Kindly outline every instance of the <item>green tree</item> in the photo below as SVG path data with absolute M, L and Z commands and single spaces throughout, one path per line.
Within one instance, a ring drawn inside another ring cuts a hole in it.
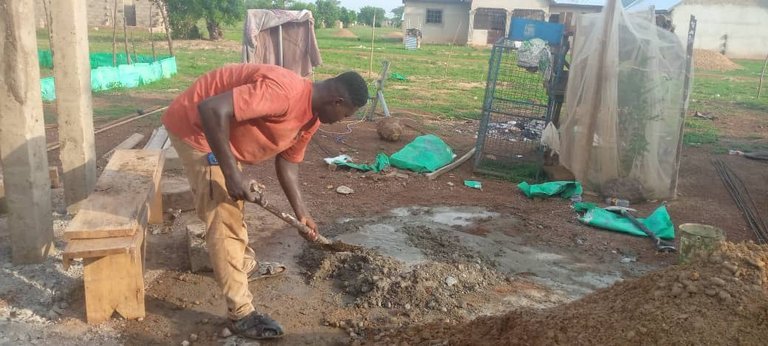
M 222 38 L 221 24 L 232 24 L 244 17 L 245 11 L 244 2 L 241 0 L 164 0 L 168 9 L 169 19 L 173 33 L 176 38 L 196 39 L 201 37 L 197 23 L 200 19 L 204 19 L 209 33 L 210 40 L 218 40 Z
M 344 27 L 348 27 L 357 20 L 357 13 L 353 10 L 347 9 L 343 7 L 341 9 L 341 17 L 338 19 L 343 23 Z
M 197 23 L 202 16 L 200 8 L 196 5 L 195 1 L 181 0 L 162 0 L 165 4 L 168 15 L 168 19 L 171 30 L 172 37 L 176 39 L 198 39 L 202 38 Z
M 395 8 L 391 11 L 392 15 L 392 22 L 394 26 L 400 28 L 402 25 L 402 18 L 404 10 L 404 6 L 400 6 L 396 8 Z
M 381 23 L 383 22 L 386 17 L 386 11 L 382 8 L 375 7 L 369 6 L 364 6 L 360 11 L 357 17 L 358 22 L 360 22 L 370 26 L 373 24 L 374 14 L 376 19 L 375 27 L 381 27 Z
M 323 27 L 321 26 L 329 27 L 333 25 L 336 20 L 339 20 L 341 11 L 338 0 L 316 0 L 315 4 L 316 6 L 316 11 L 314 12 L 315 22 L 315 27 Z
M 209 38 L 212 40 L 220 40 L 223 36 L 221 25 L 224 24 L 230 25 L 243 18 L 245 14 L 244 4 L 242 0 L 196 0 L 199 1 L 203 9 L 203 14 L 209 34 Z

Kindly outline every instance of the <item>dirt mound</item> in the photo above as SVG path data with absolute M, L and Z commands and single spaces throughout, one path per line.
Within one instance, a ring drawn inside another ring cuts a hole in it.
M 490 344 L 635 344 L 760 344 L 768 339 L 768 273 L 765 268 L 768 261 L 768 246 L 724 243 L 710 256 L 700 259 L 689 265 L 671 267 L 634 280 L 624 281 L 569 304 L 541 311 L 515 311 L 502 316 L 482 317 L 465 324 L 433 324 L 380 333 L 370 332 L 369 343 L 439 344 L 444 341 L 452 345 Z
M 725 56 L 717 52 L 708 50 L 698 49 L 694 49 L 694 64 L 696 69 L 722 71 L 729 71 L 743 68 L 741 66 L 735 63 Z
M 452 264 L 428 262 L 410 267 L 392 258 L 380 255 L 373 251 L 366 251 L 358 253 L 331 253 L 308 249 L 304 254 L 301 261 L 309 270 L 309 282 L 329 279 L 333 280 L 334 286 L 354 299 L 351 305 L 364 309 L 377 307 L 425 310 L 439 310 L 443 312 L 463 308 L 458 299 L 461 295 L 471 293 L 492 285 L 498 285 L 506 280 L 501 275 L 479 264 L 454 263 Z
M 334 33 L 334 37 L 349 38 L 357 38 L 358 36 L 356 35 L 351 31 L 347 29 L 341 28 L 343 29 L 339 29 Z
M 383 35 L 383 38 L 388 39 L 402 39 L 404 38 L 404 34 L 403 33 L 398 31 L 399 32 L 393 32 Z

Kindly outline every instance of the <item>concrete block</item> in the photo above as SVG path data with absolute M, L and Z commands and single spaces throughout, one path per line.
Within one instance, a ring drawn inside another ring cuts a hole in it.
M 210 262 L 209 255 L 205 239 L 206 229 L 205 224 L 196 219 L 195 219 L 186 226 L 187 236 L 188 254 L 190 262 L 190 267 L 192 272 L 196 272 L 213 271 Z
M 183 171 L 183 165 L 181 160 L 178 155 L 178 154 L 173 146 L 165 149 L 165 156 L 164 171 Z
M 195 199 L 191 189 L 186 178 L 181 176 L 164 176 L 161 182 L 162 200 L 163 198 L 162 204 L 165 209 L 170 209 L 186 211 L 193 210 L 195 209 Z

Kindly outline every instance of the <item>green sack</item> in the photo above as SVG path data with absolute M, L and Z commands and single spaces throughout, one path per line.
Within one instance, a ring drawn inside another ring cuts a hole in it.
M 372 164 L 357 164 L 349 162 L 341 161 L 336 161 L 332 163 L 336 165 L 342 167 L 348 167 L 360 170 L 365 172 L 372 171 L 378 173 L 390 166 L 390 161 L 386 154 L 379 153 L 376 158 L 375 162 Z
M 573 207 L 578 211 L 585 211 L 584 215 L 578 218 L 582 223 L 599 228 L 642 237 L 648 237 L 643 231 L 633 224 L 631 220 L 617 213 L 600 208 L 591 203 L 575 203 Z M 661 239 L 675 239 L 675 233 L 674 226 L 668 213 L 666 206 L 663 205 L 658 208 L 646 218 L 636 218 Z
M 555 181 L 539 184 L 531 185 L 526 182 L 519 183 L 518 187 L 528 198 L 549 197 L 559 196 L 563 198 L 570 198 L 574 196 L 582 195 L 583 189 L 580 183 L 575 181 Z
M 451 148 L 443 141 L 438 137 L 434 135 L 424 135 L 418 137 L 390 157 L 391 164 L 395 167 L 421 173 L 426 172 L 432 172 L 450 163 L 455 156 Z

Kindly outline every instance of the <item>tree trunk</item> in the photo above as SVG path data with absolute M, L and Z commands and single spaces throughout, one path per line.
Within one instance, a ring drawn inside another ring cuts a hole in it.
M 216 41 L 222 39 L 223 35 L 222 31 L 219 24 L 215 21 L 207 19 L 206 18 L 207 29 L 209 33 L 209 39 L 213 41 Z
M 167 8 L 164 3 L 160 0 L 154 0 L 159 9 L 162 17 L 169 48 L 169 54 L 175 57 L 173 49 L 173 42 L 171 37 L 170 28 L 169 17 L 167 13 Z

